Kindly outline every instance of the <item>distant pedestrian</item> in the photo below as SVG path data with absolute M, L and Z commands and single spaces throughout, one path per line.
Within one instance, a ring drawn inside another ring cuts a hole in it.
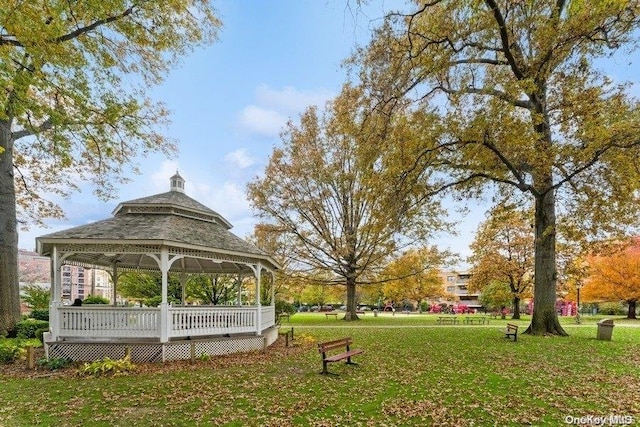
M 82 306 L 82 299 L 78 298 L 77 297 L 71 305 L 72 306 Z

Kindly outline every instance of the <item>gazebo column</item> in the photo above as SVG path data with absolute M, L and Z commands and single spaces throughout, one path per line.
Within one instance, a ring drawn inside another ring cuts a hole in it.
M 146 254 L 156 261 L 160 269 L 162 278 L 162 301 L 160 304 L 160 342 L 165 343 L 169 341 L 169 332 L 171 328 L 171 319 L 169 315 L 168 292 L 168 273 L 173 262 L 184 257 L 181 255 L 175 255 L 171 260 L 169 257 L 169 252 L 167 247 L 161 247 L 160 259 L 154 254 Z
M 272 271 L 271 274 L 271 306 L 275 307 L 275 276 Z M 275 309 L 274 312 L 275 314 Z
M 160 265 L 162 280 L 162 300 L 160 306 L 160 317 L 161 321 L 160 328 L 160 341 L 164 343 L 169 341 L 169 333 L 171 320 L 169 317 L 168 290 L 168 272 L 170 267 L 168 249 L 163 247 L 161 251 Z
M 119 276 L 118 271 L 117 264 L 118 266 L 118 261 L 114 261 L 112 264 L 112 271 L 110 272 L 107 271 L 111 279 L 113 285 L 112 294 L 113 302 L 113 306 L 117 306 L 117 284 Z
M 69 253 L 64 255 L 60 254 L 56 245 L 53 245 L 50 265 L 52 282 L 51 297 L 49 308 L 49 319 L 51 336 L 50 339 L 56 341 L 60 333 L 60 321 L 59 310 L 63 305 L 61 298 L 62 273 L 61 268 L 65 259 L 72 254 Z
M 251 265 L 252 270 L 253 270 L 256 282 L 256 335 L 260 335 L 262 331 L 262 315 L 261 292 L 261 274 L 262 266 L 259 262 L 257 265 Z
M 51 293 L 51 298 L 49 308 L 49 314 L 51 338 L 55 342 L 60 332 L 60 327 L 59 308 L 63 305 L 61 301 L 61 264 L 59 260 L 59 256 L 57 246 L 53 245 L 50 265 L 52 282 Z
M 241 274 L 238 274 L 236 282 L 237 282 L 237 293 L 236 304 L 239 306 L 243 305 L 242 304 L 242 282 L 243 282 Z
M 181 303 L 184 307 L 186 304 L 186 274 L 184 270 L 184 269 L 180 272 L 179 277 L 179 279 L 181 287 Z

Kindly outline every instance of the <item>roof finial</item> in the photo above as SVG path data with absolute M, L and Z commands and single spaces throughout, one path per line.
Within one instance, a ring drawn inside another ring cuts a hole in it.
M 184 187 L 185 181 L 180 175 L 176 169 L 176 174 L 170 178 L 170 182 L 171 186 L 170 190 L 172 191 L 176 191 L 184 193 Z

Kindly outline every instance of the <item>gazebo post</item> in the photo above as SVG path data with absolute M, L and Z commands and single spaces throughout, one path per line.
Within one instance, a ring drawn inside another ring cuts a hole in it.
M 60 329 L 59 308 L 63 305 L 60 299 L 61 295 L 61 262 L 59 259 L 58 249 L 56 245 L 53 245 L 50 265 L 52 281 L 52 292 L 49 311 L 51 338 L 54 342 L 59 335 Z
M 256 280 L 256 305 L 257 309 L 256 320 L 256 335 L 260 335 L 262 331 L 262 316 L 261 293 L 261 274 L 262 266 L 259 262 L 255 267 L 254 271 Z
M 241 306 L 242 304 L 242 276 L 239 272 L 236 279 L 237 285 L 237 292 L 236 305 Z
M 186 275 L 184 269 L 184 265 L 182 270 L 179 275 L 179 279 L 181 286 L 181 303 L 184 307 L 186 304 Z
M 116 306 L 117 304 L 117 288 L 118 276 L 117 263 L 115 260 L 112 265 L 113 271 L 112 277 L 111 277 L 113 285 L 113 305 Z
M 271 306 L 275 306 L 275 277 L 272 271 L 271 274 Z
M 169 338 L 170 321 L 169 316 L 168 293 L 168 271 L 170 267 L 169 260 L 168 248 L 162 246 L 160 257 L 160 267 L 162 279 L 162 300 L 160 306 L 160 341 L 164 343 L 168 342 Z

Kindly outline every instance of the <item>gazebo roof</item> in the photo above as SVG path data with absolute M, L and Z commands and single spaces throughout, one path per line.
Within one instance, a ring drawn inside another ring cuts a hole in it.
M 42 236 L 36 239 L 39 254 L 51 256 L 54 246 L 67 255 L 65 262 L 88 266 L 94 265 L 108 267 L 116 263 L 119 269 L 133 269 L 158 270 L 158 264 L 149 254 L 157 254 L 163 248 L 168 248 L 170 255 L 182 255 L 180 262 L 173 264 L 171 269 L 185 272 L 234 273 L 250 272 L 250 266 L 259 262 L 270 270 L 279 269 L 278 264 L 265 252 L 230 232 L 232 225 L 222 216 L 206 206 L 184 194 L 184 181 L 178 173 L 171 178 L 171 191 L 120 203 L 113 212 L 114 217 Z

